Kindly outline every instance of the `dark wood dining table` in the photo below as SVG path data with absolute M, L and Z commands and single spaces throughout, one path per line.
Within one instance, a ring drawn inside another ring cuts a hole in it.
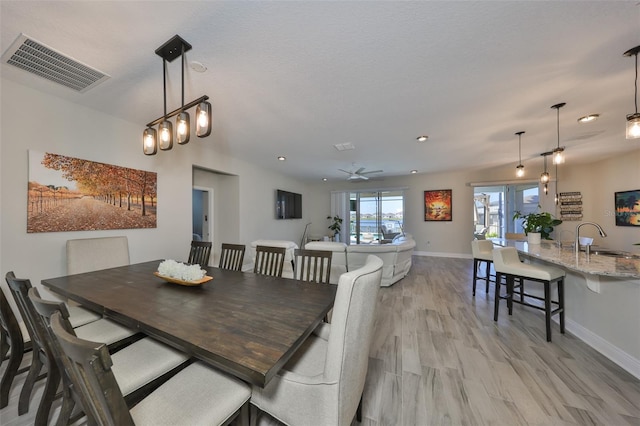
M 168 282 L 154 275 L 161 260 L 147 262 L 91 272 L 42 280 L 42 284 L 53 292 L 77 302 L 90 309 L 127 326 L 138 330 L 245 381 L 263 387 L 279 371 L 322 320 L 333 305 L 337 287 L 221 269 L 209 267 L 206 273 L 214 279 L 197 286 L 184 286 Z

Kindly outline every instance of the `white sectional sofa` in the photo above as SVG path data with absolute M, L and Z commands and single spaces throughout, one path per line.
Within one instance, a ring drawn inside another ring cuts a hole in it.
M 358 269 L 364 265 L 369 254 L 373 254 L 383 259 L 383 273 L 381 286 L 389 286 L 403 278 L 407 275 L 411 267 L 413 250 L 416 244 L 409 234 L 396 236 L 390 244 L 376 244 L 346 245 L 342 243 L 330 242 L 311 242 L 306 244 L 304 248 L 316 250 L 328 250 L 333 252 L 331 277 L 330 282 L 337 283 L 340 275 L 346 271 Z

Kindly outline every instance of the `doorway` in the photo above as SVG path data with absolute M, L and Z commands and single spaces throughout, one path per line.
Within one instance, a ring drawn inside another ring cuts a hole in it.
M 213 241 L 213 235 L 212 226 L 213 222 L 212 213 L 214 211 L 213 206 L 213 189 L 211 188 L 198 187 L 194 186 L 192 190 L 192 224 L 193 240 L 200 241 Z

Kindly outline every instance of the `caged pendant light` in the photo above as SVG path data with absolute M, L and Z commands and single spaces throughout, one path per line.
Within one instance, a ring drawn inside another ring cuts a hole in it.
M 517 166 L 516 167 L 516 176 L 520 178 L 524 176 L 525 173 L 524 166 L 522 163 L 521 156 L 521 135 L 525 133 L 525 131 L 521 131 L 514 133 L 519 136 L 518 137 L 519 145 L 519 162 Z
M 157 49 L 155 53 L 163 59 L 163 85 L 164 115 L 148 124 L 143 133 L 143 151 L 145 155 L 155 155 L 158 149 L 167 151 L 172 149 L 174 140 L 173 125 L 169 119 L 176 116 L 176 142 L 181 145 L 189 143 L 190 137 L 190 117 L 187 111 L 196 105 L 196 136 L 203 137 L 210 135 L 211 131 L 212 112 L 211 105 L 208 101 L 209 97 L 205 95 L 187 104 L 184 101 L 184 74 L 186 66 L 186 58 L 185 53 L 193 47 L 177 34 Z M 166 101 L 167 95 L 166 88 L 167 62 L 171 62 L 182 55 L 181 102 L 181 107 L 167 114 L 167 106 Z M 153 129 L 158 124 L 158 130 Z
M 559 103 L 551 106 L 552 109 L 556 109 L 557 113 L 557 148 L 553 150 L 553 164 L 555 165 L 564 163 L 565 159 L 564 158 L 564 147 L 560 147 L 559 142 L 560 142 L 559 121 L 559 109 L 566 105 L 566 103 Z
M 635 77 L 634 84 L 635 92 L 634 97 L 635 109 L 635 113 L 626 116 L 627 123 L 626 124 L 626 139 L 636 139 L 640 138 L 640 113 L 638 113 L 638 102 L 637 98 L 638 94 L 638 55 L 640 52 L 640 45 L 625 52 L 623 56 L 635 56 Z

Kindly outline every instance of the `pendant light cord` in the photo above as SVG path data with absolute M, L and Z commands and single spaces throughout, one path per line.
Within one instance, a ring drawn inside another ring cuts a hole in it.
M 560 107 L 559 107 L 555 109 L 557 109 L 557 146 L 558 150 L 560 148 L 559 145 L 560 134 L 559 129 L 559 111 Z
M 181 81 L 182 85 L 181 90 L 182 88 L 182 93 L 181 106 L 184 107 L 184 79 L 185 61 L 186 63 L 185 54 L 185 47 L 183 43 L 182 48 L 182 54 L 181 52 L 182 60 L 182 72 L 181 77 L 182 75 Z
M 163 90 L 164 110 L 164 118 L 166 119 L 167 114 L 166 99 L 166 80 L 167 68 L 166 61 L 167 60 L 163 59 Z
M 637 96 L 638 90 L 638 55 L 636 52 L 635 57 L 635 80 L 634 84 L 635 90 L 635 95 L 634 99 L 635 105 L 635 112 L 637 115 L 638 111 L 638 103 L 637 99 L 638 95 Z
M 517 136 L 519 136 L 519 162 L 520 166 L 522 164 L 521 157 L 521 134 Z

